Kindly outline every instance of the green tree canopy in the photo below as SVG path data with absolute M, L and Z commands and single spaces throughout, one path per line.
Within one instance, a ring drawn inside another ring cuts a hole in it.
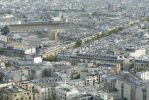
M 82 45 L 82 41 L 80 40 L 76 42 L 75 47 L 80 47 Z
M 8 27 L 9 26 L 4 26 L 1 31 L 3 35 L 8 35 L 6 34 L 10 33 L 10 31 Z

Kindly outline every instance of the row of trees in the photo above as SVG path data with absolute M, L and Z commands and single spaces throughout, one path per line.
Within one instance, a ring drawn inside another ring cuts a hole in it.
M 117 27 L 119 28 L 116 28 L 106 33 L 98 34 L 97 34 L 93 37 L 91 37 L 93 38 L 84 42 L 86 43 L 93 42 L 94 41 L 109 35 L 118 33 L 119 32 L 123 30 L 123 28 L 121 27 Z M 76 42 L 75 47 L 79 47 L 83 44 L 81 40 L 80 40 Z
M 55 61 L 57 60 L 57 56 L 55 55 L 56 56 L 52 55 L 50 56 L 46 57 L 48 58 L 43 58 L 43 61 L 52 61 L 50 62 Z
M 8 62 L 5 62 L 5 66 L 7 67 L 11 67 L 11 65 L 12 65 L 10 61 L 6 61 Z
M 116 28 L 108 32 L 109 36 L 111 34 L 117 33 L 123 30 L 123 28 L 121 27 L 117 27 L 119 28 Z
M 80 40 L 76 42 L 75 45 L 76 48 L 81 46 L 83 44 L 81 40 Z
M 149 18 L 146 18 L 143 20 L 149 22 Z

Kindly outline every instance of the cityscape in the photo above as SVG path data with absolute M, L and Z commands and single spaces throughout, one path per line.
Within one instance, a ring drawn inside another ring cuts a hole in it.
M 149 0 L 0 0 L 0 100 L 149 100 Z

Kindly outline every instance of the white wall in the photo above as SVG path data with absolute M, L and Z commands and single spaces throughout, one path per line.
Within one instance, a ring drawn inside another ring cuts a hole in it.
M 146 54 L 146 50 L 145 49 L 141 49 L 139 50 L 134 51 L 136 52 L 130 53 L 131 58 L 132 57 L 138 57 L 142 56 Z
M 26 50 L 25 49 L 25 54 L 30 54 L 28 55 L 32 54 L 35 54 L 36 53 L 36 49 L 34 48 L 30 48 Z
M 41 63 L 42 62 L 42 58 L 41 57 L 37 57 L 35 58 L 34 59 L 34 63 Z

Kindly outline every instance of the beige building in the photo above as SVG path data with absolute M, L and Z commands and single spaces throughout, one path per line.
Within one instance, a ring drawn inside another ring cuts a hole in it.
M 31 93 L 31 92 L 16 86 L 10 86 L 8 87 L 2 88 L 0 91 L 0 95 L 2 96 L 0 96 L 2 100 L 34 100 L 33 97 L 33 93 Z
M 23 24 L 9 25 L 10 32 L 18 33 L 27 32 L 35 32 L 39 30 L 45 30 L 45 28 L 48 32 L 49 38 L 51 40 L 57 40 L 57 36 L 59 32 L 65 32 L 63 31 L 72 29 L 73 25 L 69 23 L 32 23 L 28 24 Z
M 120 74 L 121 70 L 121 68 L 120 64 L 116 64 L 114 69 L 116 74 Z
M 32 93 L 33 92 L 33 88 L 34 86 L 32 85 L 34 84 L 28 81 L 23 81 L 25 82 L 20 82 L 16 83 L 17 86 L 29 91 Z

